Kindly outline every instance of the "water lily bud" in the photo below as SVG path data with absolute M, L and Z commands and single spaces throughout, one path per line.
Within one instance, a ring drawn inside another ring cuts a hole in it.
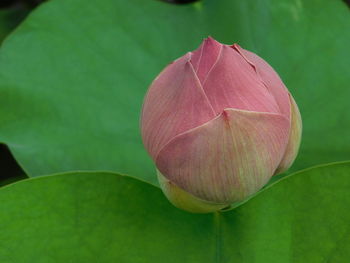
M 141 128 L 144 145 L 156 165 L 160 184 L 164 193 L 175 206 L 191 212 L 203 213 L 216 211 L 243 201 L 254 194 L 266 184 L 273 175 L 283 172 L 290 167 L 297 154 L 300 143 L 302 126 L 300 114 L 297 105 L 278 75 L 263 59 L 235 44 L 231 46 L 222 44 L 210 38 L 204 40 L 198 49 L 183 56 L 166 67 L 152 83 L 144 100 L 141 119 Z

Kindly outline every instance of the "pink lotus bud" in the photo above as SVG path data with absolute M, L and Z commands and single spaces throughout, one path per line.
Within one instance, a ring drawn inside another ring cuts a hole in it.
M 197 50 L 188 53 L 167 66 L 153 82 L 149 89 L 144 101 L 141 120 L 142 137 L 145 146 L 157 167 L 159 181 L 164 193 L 175 206 L 188 211 L 201 213 L 212 212 L 243 201 L 254 194 L 265 185 L 274 174 L 283 172 L 290 167 L 297 154 L 301 137 L 301 118 L 297 105 L 276 72 L 263 59 L 235 44 L 231 46 L 222 44 L 208 37 Z

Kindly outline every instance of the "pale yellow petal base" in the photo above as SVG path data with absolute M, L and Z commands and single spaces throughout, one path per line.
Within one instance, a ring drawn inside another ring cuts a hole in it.
M 200 199 L 187 192 L 180 188 L 170 181 L 165 177 L 157 170 L 158 179 L 160 184 L 161 188 L 168 199 L 174 206 L 180 209 L 193 213 L 212 213 L 220 210 L 229 206 L 231 204 L 220 204 L 214 203 Z

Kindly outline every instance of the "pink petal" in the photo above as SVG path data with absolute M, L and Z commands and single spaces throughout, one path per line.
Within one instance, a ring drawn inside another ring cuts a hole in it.
M 289 118 L 290 114 L 289 97 L 289 93 L 287 89 L 277 73 L 275 71 L 267 62 L 255 54 L 247 50 L 243 49 L 238 45 L 234 43 L 233 48 L 235 49 L 241 54 L 254 69 L 258 75 L 259 75 L 266 86 L 275 99 L 280 109 L 280 112 Z
M 204 81 L 203 88 L 213 107 L 217 114 L 221 113 L 224 108 L 232 108 L 253 111 L 264 112 L 279 113 L 279 108 L 274 98 L 263 84 L 260 77 L 259 79 L 254 70 L 238 52 L 230 47 L 223 45 L 220 56 L 215 64 L 207 76 L 206 80 Z
M 265 185 L 273 174 L 281 160 L 288 141 L 289 122 L 286 118 L 279 114 L 253 112 L 231 109 L 225 109 L 223 113 L 211 121 L 178 136 L 168 143 L 159 153 L 156 164 L 160 172 L 174 184 L 200 199 L 218 203 L 230 203 L 242 201 Z
M 151 85 L 145 98 L 141 118 L 141 128 L 143 141 L 152 158 L 155 159 L 159 150 L 171 139 L 183 132 L 209 121 L 215 117 L 213 110 L 203 90 L 190 62 L 191 54 L 189 53 L 168 66 L 154 81 Z
M 217 59 L 219 55 L 221 49 L 223 45 L 212 38 L 210 37 L 209 37 L 203 41 L 201 45 L 197 50 L 193 52 L 193 55 L 191 59 L 191 62 L 201 83 L 203 83 L 208 73 L 213 66 Z
M 290 94 L 291 116 L 291 125 L 289 139 L 287 147 L 282 160 L 275 174 L 283 173 L 285 171 L 291 166 L 295 159 L 297 155 L 300 146 L 302 131 L 302 121 L 300 113 L 297 105 L 293 97 Z

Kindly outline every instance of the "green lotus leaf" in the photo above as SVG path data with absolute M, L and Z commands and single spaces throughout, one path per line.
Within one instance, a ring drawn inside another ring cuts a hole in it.
M 246 203 L 235 209 L 228 212 L 204 215 L 187 213 L 172 206 L 165 198 L 159 188 L 134 178 L 106 172 L 76 172 L 59 174 L 28 179 L 0 188 L 0 262 L 36 262 L 40 263 L 61 262 L 165 262 L 173 263 L 188 262 L 240 262 L 244 263 L 287 262 L 347 262 L 350 255 L 349 225 L 350 217 L 349 207 L 350 203 L 350 162 L 322 166 L 302 171 L 286 177 L 266 189 Z

